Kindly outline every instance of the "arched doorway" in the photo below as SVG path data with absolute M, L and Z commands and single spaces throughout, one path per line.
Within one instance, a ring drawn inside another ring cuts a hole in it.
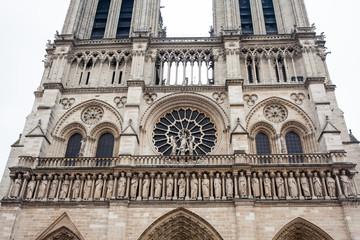
M 274 240 L 333 240 L 333 238 L 331 237 L 324 231 L 320 228 L 308 221 L 302 218 L 297 218 L 290 222 L 280 229 L 273 239 Z
M 192 212 L 182 208 L 180 208 L 166 214 L 158 219 L 146 229 L 144 233 L 140 236 L 139 240 L 204 240 L 221 240 L 223 239 L 217 231 L 209 223 L 199 216 Z

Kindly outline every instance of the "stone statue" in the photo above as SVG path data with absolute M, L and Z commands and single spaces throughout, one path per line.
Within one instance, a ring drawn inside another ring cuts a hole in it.
M 56 197 L 56 196 L 58 188 L 59 183 L 58 176 L 59 175 L 54 175 L 54 178 L 51 183 L 50 188 L 49 194 L 48 198 L 51 199 L 57 198 Z
M 210 182 L 208 178 L 206 173 L 204 173 L 202 181 L 202 195 L 204 199 L 205 200 L 209 199 L 210 195 L 209 192 Z
M 83 157 L 85 152 L 86 142 L 86 140 L 82 139 L 81 141 L 81 145 L 78 156 L 81 157 Z
M 101 173 L 98 177 L 98 178 L 95 183 L 95 186 L 94 199 L 100 199 L 102 196 L 102 191 L 104 182 L 102 178 L 102 177 Z
M 172 174 L 169 174 L 169 175 L 166 181 L 166 199 L 168 199 L 168 200 L 172 198 L 173 192 L 173 186 L 174 182 Z
M 257 177 L 256 173 L 253 173 L 253 179 L 252 177 L 251 182 L 253 193 L 253 197 L 256 198 L 260 198 L 260 190 L 259 179 Z
M 194 172 L 191 176 L 190 186 L 191 192 L 190 198 L 193 200 L 196 200 L 198 196 L 198 187 L 199 183 L 197 178 L 196 177 L 195 173 Z
M 176 140 L 174 136 L 170 136 L 170 144 L 172 148 L 171 156 L 172 155 L 176 155 L 177 147 L 177 145 Z
M 221 199 L 221 183 L 220 174 L 218 173 L 216 173 L 214 180 L 214 187 L 215 199 Z
M 114 179 L 113 175 L 110 175 L 109 179 L 107 183 L 106 192 L 106 199 L 110 199 L 112 197 L 114 185 Z
M 230 173 L 227 173 L 225 182 L 226 186 L 226 196 L 228 199 L 232 199 L 233 197 L 233 181 L 232 177 Z
M 22 181 L 21 176 L 21 174 L 18 174 L 16 179 L 14 181 L 14 185 L 12 187 L 10 194 L 10 198 L 17 198 L 19 195 L 21 188 Z
M 195 138 L 194 136 L 189 136 L 188 139 L 188 145 L 189 155 L 193 155 L 194 154 L 194 150 Z
M 301 187 L 303 191 L 303 194 L 305 198 L 310 198 L 311 196 L 308 180 L 308 179 L 305 174 L 306 173 L 302 173 L 301 176 L 300 183 L 301 181 Z
M 117 194 L 118 198 L 124 198 L 125 194 L 126 186 L 126 180 L 125 173 L 123 172 L 121 172 L 120 176 L 117 190 Z
M 47 176 L 45 175 L 44 174 L 43 178 L 40 183 L 38 193 L 38 199 L 44 199 L 46 196 L 46 192 L 48 184 Z
M 73 183 L 72 190 L 72 199 L 76 199 L 79 198 L 80 193 L 81 183 L 80 176 L 78 175 L 76 175 L 76 177 Z
M 131 199 L 136 199 L 137 195 L 138 183 L 138 176 L 135 174 L 134 174 L 131 180 L 130 189 L 130 195 Z
M 277 175 L 275 182 L 276 181 L 277 190 L 278 194 L 278 198 L 285 198 L 285 191 L 284 180 L 281 176 L 280 172 L 278 172 Z
M 144 199 L 148 199 L 149 195 L 150 184 L 150 180 L 148 174 L 145 174 L 142 184 L 142 198 Z
M 33 196 L 34 190 L 36 186 L 36 180 L 34 174 L 31 179 L 28 183 L 27 185 L 27 189 L 25 199 L 30 200 Z
M 70 184 L 69 177 L 68 175 L 65 175 L 65 177 L 62 183 L 62 184 L 59 195 L 59 199 L 64 199 L 68 196 L 67 195 L 69 188 Z
M 247 196 L 247 181 L 245 175 L 244 177 L 244 172 L 240 172 L 239 181 L 239 189 L 240 197 L 242 198 L 246 198 Z
M 180 177 L 178 181 L 179 193 L 179 199 L 184 199 L 186 191 L 186 181 L 184 177 L 184 174 L 182 173 L 181 172 Z
M 346 174 L 346 171 L 344 170 L 341 171 L 340 180 L 345 197 L 352 197 L 356 194 L 353 193 L 352 184 L 350 180 Z
M 269 174 L 265 173 L 264 178 L 264 183 L 265 197 L 267 198 L 271 198 L 272 196 L 272 194 L 271 189 L 272 191 L 271 184 L 271 180 L 268 175 Z
M 180 155 L 185 155 L 185 153 L 187 149 L 187 141 L 185 133 L 182 133 L 180 137 L 180 148 L 179 146 Z
M 288 181 L 289 191 L 290 197 L 295 198 L 299 197 L 298 196 L 298 192 L 296 180 L 294 177 L 292 172 L 290 172 L 289 175 Z
M 160 199 L 161 197 L 162 187 L 162 183 L 161 174 L 157 174 L 155 181 L 155 186 L 154 199 Z
M 87 175 L 87 178 L 84 185 L 83 195 L 83 199 L 85 199 L 86 200 L 91 198 L 91 194 L 92 184 L 91 176 L 89 175 Z
M 332 177 L 330 172 L 328 172 L 327 175 L 326 180 L 328 192 L 330 197 L 332 198 L 336 198 L 336 190 L 335 181 Z
M 320 179 L 317 174 L 317 172 L 315 172 L 313 178 L 314 193 L 316 197 L 322 198 L 323 197 L 323 193 L 322 188 L 323 187 Z

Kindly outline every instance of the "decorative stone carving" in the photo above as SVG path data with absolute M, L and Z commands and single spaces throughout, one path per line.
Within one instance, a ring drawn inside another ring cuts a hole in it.
M 230 173 L 227 173 L 226 176 L 226 181 L 225 179 L 226 187 L 226 196 L 228 199 L 232 199 L 233 197 L 233 181 L 232 177 Z
M 246 102 L 248 106 L 254 106 L 257 100 L 258 100 L 258 96 L 255 94 L 245 94 L 243 98 L 245 102 Z
M 34 191 L 35 189 L 36 183 L 35 176 L 33 175 L 30 181 L 29 181 L 27 185 L 27 189 L 25 199 L 26 199 L 30 200 L 33 196 Z
M 130 189 L 130 198 L 134 200 L 134 198 L 135 200 L 137 196 L 138 182 L 138 176 L 135 174 L 134 174 L 131 180 Z
M 17 177 L 14 181 L 14 183 L 11 190 L 10 194 L 10 198 L 17 198 L 19 195 L 21 189 L 22 179 L 20 172 L 17 176 Z
M 179 179 L 178 179 L 179 195 L 179 199 L 184 199 L 186 190 L 186 181 L 184 177 L 184 175 L 185 174 L 181 173 Z
M 118 198 L 124 198 L 125 194 L 126 186 L 126 180 L 125 173 L 123 172 L 121 172 L 120 176 L 117 190 L 117 194 Z
M 82 139 L 81 142 L 81 146 L 79 152 L 79 157 L 84 157 L 85 150 L 86 144 L 86 139 Z
M 118 108 L 122 108 L 126 106 L 125 105 L 127 102 L 127 97 L 123 96 L 124 97 L 116 97 L 114 98 L 114 102 Z
M 225 99 L 227 98 L 227 94 L 224 92 L 214 92 L 212 96 L 217 102 L 217 103 L 221 104 L 224 103 Z
M 292 172 L 289 173 L 288 183 L 289 189 L 289 193 L 291 198 L 297 198 L 298 196 L 298 192 L 296 180 L 294 177 Z
M 279 198 L 285 198 L 285 191 L 284 180 L 281 176 L 280 172 L 278 172 L 277 175 L 275 182 L 276 180 L 276 182 L 278 197 Z
M 40 183 L 39 187 L 38 194 L 37 198 L 41 200 L 45 198 L 47 188 L 48 184 L 47 176 L 45 175 L 44 174 L 43 178 Z
M 294 104 L 300 105 L 302 104 L 306 97 L 304 93 L 292 93 L 290 96 L 290 98 L 296 103 Z
M 264 107 L 264 115 L 266 119 L 274 123 L 279 123 L 285 121 L 287 118 L 288 113 L 285 107 L 279 104 L 271 104 Z
M 244 172 L 240 172 L 239 181 L 239 193 L 241 198 L 246 198 L 247 196 L 247 183 L 246 178 L 244 174 Z
M 144 200 L 148 199 L 149 195 L 150 184 L 150 180 L 148 175 L 147 173 L 144 177 L 142 184 L 142 197 Z
M 143 97 L 146 103 L 150 105 L 154 103 L 154 102 L 157 98 L 157 94 L 155 93 L 145 93 Z
M 323 197 L 323 193 L 322 186 L 323 188 L 320 178 L 318 176 L 317 172 L 315 172 L 313 177 L 313 181 L 314 193 L 316 197 L 321 198 Z
M 59 184 L 58 175 L 55 175 L 54 178 L 51 183 L 50 188 L 49 194 L 48 198 L 50 199 L 54 199 L 56 196 Z
M 106 191 L 106 195 L 105 197 L 106 199 L 110 199 L 112 197 L 113 193 L 114 183 L 114 179 L 113 175 L 110 175 L 109 179 L 110 178 L 107 183 Z
M 69 188 L 70 184 L 69 177 L 68 175 L 65 175 L 65 177 L 63 181 L 59 195 L 59 199 L 65 199 L 67 195 Z
M 220 174 L 218 173 L 216 173 L 214 180 L 214 187 L 215 199 L 221 199 L 221 181 Z
M 328 193 L 331 199 L 332 198 L 336 198 L 336 185 L 335 181 L 332 177 L 330 172 L 328 172 L 327 175 L 326 180 Z
M 310 198 L 311 196 L 308 180 L 304 172 L 303 174 L 302 172 L 301 177 L 301 181 L 300 179 L 301 185 L 301 189 L 302 187 L 304 197 L 306 198 Z
M 169 175 L 166 181 L 166 198 L 167 200 L 171 200 L 172 199 L 173 191 L 173 186 L 174 182 L 172 174 L 169 174 Z
M 104 110 L 101 107 L 97 106 L 92 106 L 85 108 L 82 113 L 82 115 L 81 117 L 83 122 L 89 125 L 92 125 L 97 123 L 102 119 L 104 114 Z
M 206 173 L 204 173 L 202 181 L 202 195 L 204 199 L 205 200 L 209 199 L 210 195 L 209 193 L 210 183 L 209 178 L 208 178 Z
M 94 199 L 99 199 L 101 198 L 103 186 L 104 182 L 102 178 L 102 177 L 101 173 L 98 177 L 98 178 L 95 183 L 95 188 Z
M 268 200 L 269 199 L 272 197 L 272 194 L 271 189 L 272 191 L 271 184 L 271 179 L 270 179 L 268 174 L 266 173 L 265 172 L 264 179 L 264 184 L 265 196 Z
M 87 178 L 85 182 L 84 187 L 83 199 L 87 200 L 91 198 L 91 194 L 92 184 L 91 175 L 87 175 Z
M 64 98 L 59 102 L 63 105 L 63 109 L 68 110 L 66 109 L 70 109 L 73 104 L 75 103 L 75 99 L 73 98 Z
M 157 174 L 155 181 L 155 188 L 154 199 L 160 199 L 162 190 L 162 183 L 161 174 Z
M 198 196 L 198 186 L 199 184 L 198 179 L 197 179 L 195 174 L 193 173 L 191 176 L 190 186 L 191 192 L 190 196 L 191 200 L 196 200 Z
M 253 173 L 253 178 L 251 180 L 253 193 L 253 197 L 256 198 L 260 198 L 260 192 L 259 179 L 257 177 L 256 173 Z
M 356 195 L 353 193 L 353 189 L 352 184 L 349 178 L 346 174 L 345 170 L 343 170 L 341 171 L 340 180 L 341 184 L 345 197 L 352 197 Z
M 72 199 L 76 199 L 79 198 L 81 183 L 80 176 L 78 175 L 76 175 L 76 177 L 73 183 L 72 190 Z

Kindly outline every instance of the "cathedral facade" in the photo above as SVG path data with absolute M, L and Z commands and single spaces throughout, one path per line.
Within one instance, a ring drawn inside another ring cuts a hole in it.
M 12 147 L 0 188 L 0 239 L 19 240 L 71 240 L 138 240 L 181 240 L 260 239 L 288 240 L 297 239 L 360 240 L 359 179 L 357 165 L 360 161 L 359 143 L 347 129 L 343 115 L 336 102 L 335 87 L 330 78 L 326 63 L 326 50 L 324 36 L 316 34 L 314 25 L 310 25 L 303 0 L 213 0 L 213 24 L 209 37 L 189 38 L 169 38 L 163 25 L 160 9 L 160 0 L 72 0 L 62 30 L 47 45 L 44 73 L 39 87 L 35 92 L 35 101 L 20 138 Z

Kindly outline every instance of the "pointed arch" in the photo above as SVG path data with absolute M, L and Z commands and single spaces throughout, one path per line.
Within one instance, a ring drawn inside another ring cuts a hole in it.
M 334 239 L 323 230 L 314 224 L 302 218 L 298 217 L 287 224 L 280 229 L 273 239 L 274 240 L 309 240 L 332 240 Z
M 205 220 L 196 214 L 190 211 L 183 208 L 178 208 L 164 215 L 158 219 L 146 229 L 142 235 L 137 240 L 166 240 L 170 239 L 175 240 L 189 239 L 194 240 L 221 240 L 223 239 L 216 229 Z
M 54 240 L 58 239 L 67 240 L 85 240 L 79 231 L 66 212 L 65 212 L 59 217 L 44 231 L 35 239 L 38 240 Z

